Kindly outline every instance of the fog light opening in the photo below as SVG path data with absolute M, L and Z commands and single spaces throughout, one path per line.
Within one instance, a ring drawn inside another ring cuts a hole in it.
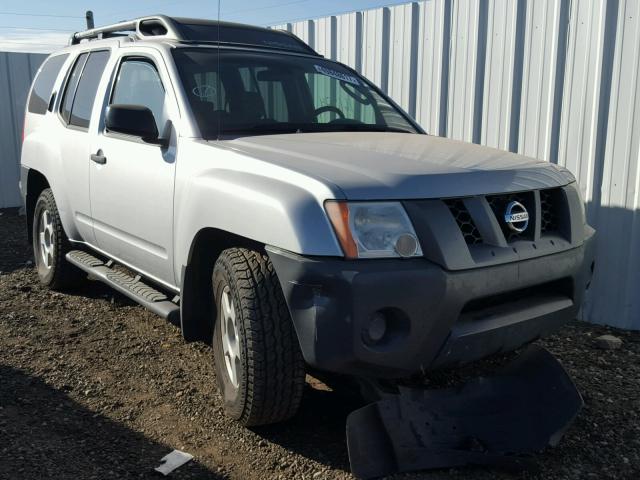
M 370 315 L 364 324 L 362 330 L 362 340 L 365 345 L 375 350 L 382 350 L 386 351 L 389 348 L 395 348 L 403 339 L 407 337 L 410 329 L 410 323 L 406 314 L 399 309 L 392 307 L 388 307 L 376 311 Z
M 370 318 L 367 327 L 363 333 L 363 340 L 370 345 L 374 345 L 380 342 L 384 337 L 387 331 L 387 319 L 384 313 L 380 311 L 376 311 Z

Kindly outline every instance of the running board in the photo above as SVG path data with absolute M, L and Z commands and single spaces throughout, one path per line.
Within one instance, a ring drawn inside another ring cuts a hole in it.
M 133 277 L 123 272 L 114 270 L 111 265 L 85 251 L 73 250 L 66 254 L 67 261 L 96 279 L 110 286 L 119 292 L 130 298 L 152 312 L 168 320 L 172 323 L 179 324 L 180 308 L 177 304 L 171 301 L 169 297 L 140 280 L 140 277 Z

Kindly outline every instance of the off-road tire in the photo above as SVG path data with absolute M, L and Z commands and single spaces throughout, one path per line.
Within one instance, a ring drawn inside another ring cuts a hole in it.
M 254 426 L 281 422 L 295 415 L 300 405 L 305 381 L 304 361 L 282 291 L 272 264 L 268 257 L 263 253 L 242 248 L 231 248 L 222 252 L 215 264 L 212 279 L 216 315 L 213 338 L 213 346 L 217 380 L 224 402 L 225 413 L 245 426 Z M 226 286 L 228 286 L 227 296 L 233 300 L 237 325 L 241 361 L 237 376 L 237 389 L 232 383 L 225 363 L 222 342 L 221 299 Z
M 42 191 L 36 202 L 32 225 L 33 249 L 35 264 L 40 282 L 51 290 L 62 291 L 69 289 L 78 285 L 85 276 L 81 271 L 66 261 L 65 256 L 72 248 L 64 231 L 52 190 L 48 188 Z M 39 227 L 43 210 L 47 210 L 51 217 L 52 230 L 51 241 L 53 248 L 53 252 L 50 269 L 45 265 L 41 253 L 39 234 Z

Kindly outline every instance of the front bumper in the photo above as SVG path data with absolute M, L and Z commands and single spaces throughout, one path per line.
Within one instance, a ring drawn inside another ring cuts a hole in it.
M 295 327 L 305 361 L 314 368 L 340 373 L 388 378 L 402 378 L 418 372 L 475 360 L 497 352 L 509 351 L 549 334 L 577 315 L 593 269 L 594 238 L 592 229 L 582 245 L 559 253 L 505 264 L 467 270 L 449 271 L 425 259 L 346 260 L 335 258 L 308 258 L 267 246 L 267 252 L 277 272 Z M 386 317 L 387 331 L 380 341 L 374 343 L 367 334 L 372 316 L 379 311 Z

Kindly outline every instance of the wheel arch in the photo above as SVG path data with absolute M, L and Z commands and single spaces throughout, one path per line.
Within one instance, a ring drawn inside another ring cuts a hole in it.
M 34 169 L 29 169 L 26 182 L 25 209 L 28 239 L 29 243 L 31 243 L 33 238 L 32 226 L 33 222 L 33 217 L 37 200 L 44 189 L 51 188 L 50 184 L 44 174 Z
M 229 248 L 246 248 L 264 252 L 265 245 L 254 240 L 220 229 L 207 227 L 198 231 L 191 243 L 187 260 L 187 264 L 182 266 L 181 279 L 181 297 L 180 301 L 181 315 L 181 330 L 185 341 L 201 341 L 207 343 L 211 341 L 213 333 L 213 315 L 212 278 L 213 268 L 222 251 Z

